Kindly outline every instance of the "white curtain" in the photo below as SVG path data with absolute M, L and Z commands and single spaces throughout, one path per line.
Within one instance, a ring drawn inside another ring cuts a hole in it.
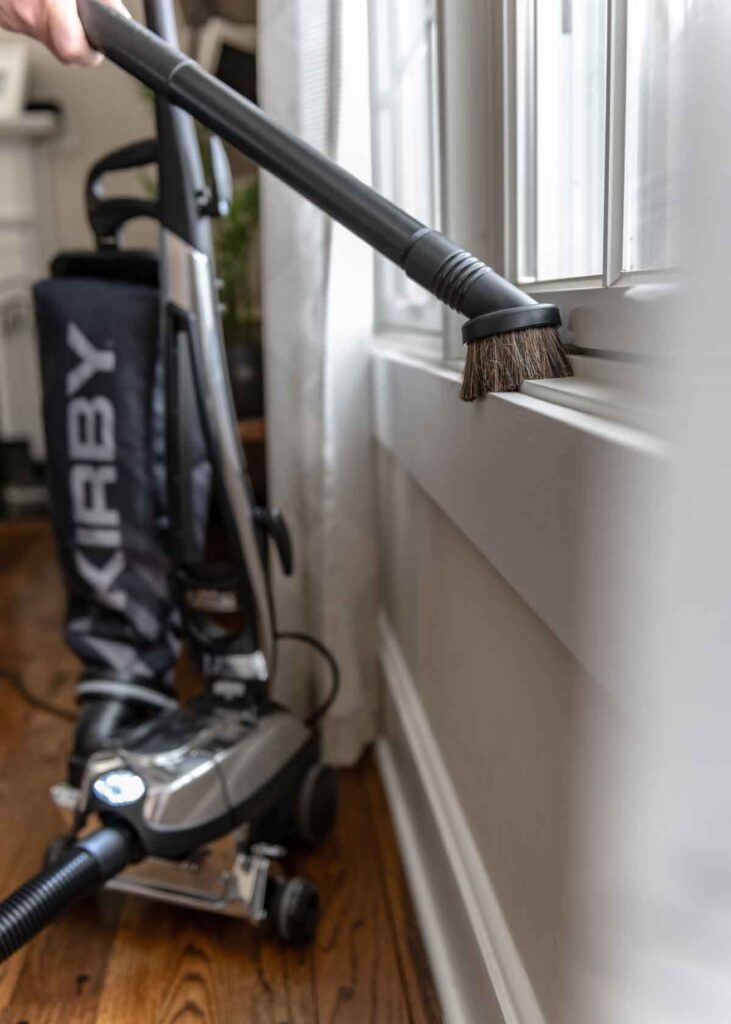
M 335 764 L 351 764 L 374 735 L 376 701 L 374 632 L 376 576 L 372 455 L 368 415 L 370 403 L 367 343 L 372 327 L 372 253 L 294 192 L 265 174 L 262 183 L 262 280 L 266 383 L 269 500 L 285 513 L 294 538 L 295 574 L 287 581 L 275 569 L 273 582 L 280 630 L 306 629 L 327 644 L 338 658 L 342 673 L 342 690 L 323 727 L 327 757 Z M 258 0 L 258 82 L 262 107 L 282 124 L 364 179 L 370 175 L 366 0 Z M 302 712 L 320 701 L 327 692 L 328 677 L 316 655 L 291 643 L 281 644 L 275 694 Z

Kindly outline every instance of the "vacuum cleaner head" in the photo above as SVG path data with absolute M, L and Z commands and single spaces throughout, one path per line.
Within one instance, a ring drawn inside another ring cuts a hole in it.
M 319 891 L 309 880 L 284 874 L 285 842 L 320 843 L 333 828 L 337 807 L 337 779 L 334 770 L 320 763 L 317 731 L 271 702 L 248 708 L 204 697 L 144 724 L 118 748 L 96 753 L 88 761 L 80 789 L 61 784 L 52 788 L 54 802 L 73 822 L 72 832 L 50 845 L 45 869 L 0 904 L 0 962 L 16 951 L 72 903 L 101 886 L 198 909 L 244 918 L 253 924 L 268 926 L 286 942 L 300 944 L 313 938 L 319 914 Z M 101 827 L 87 835 L 85 825 L 98 818 Z
M 146 854 L 176 860 L 237 828 L 261 820 L 286 801 L 318 757 L 318 735 L 290 713 L 271 703 L 251 712 L 201 698 L 184 708 L 160 715 L 140 728 L 121 748 L 91 755 L 81 782 L 77 811 L 84 817 L 95 812 L 103 819 L 111 814 L 130 825 Z M 269 843 L 287 838 L 283 835 L 267 835 Z

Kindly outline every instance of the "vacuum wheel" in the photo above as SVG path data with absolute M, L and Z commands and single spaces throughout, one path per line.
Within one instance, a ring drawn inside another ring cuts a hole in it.
M 269 914 L 269 918 L 276 933 L 282 941 L 295 946 L 304 945 L 311 941 L 314 937 L 320 914 L 320 900 L 317 886 L 306 878 L 294 877 L 286 880 L 273 880 L 274 889 Z
M 296 826 L 299 837 L 307 843 L 316 844 L 321 842 L 331 833 L 336 818 L 338 802 L 338 785 L 337 774 L 332 767 L 321 764 L 315 764 L 308 770 L 303 779 L 297 799 L 296 812 Z

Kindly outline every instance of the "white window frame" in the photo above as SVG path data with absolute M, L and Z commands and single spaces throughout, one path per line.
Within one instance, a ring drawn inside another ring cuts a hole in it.
M 462 0 L 457 4 L 436 0 L 437 23 L 439 139 L 442 230 L 509 279 L 517 281 L 516 84 L 516 10 L 519 3 L 532 5 L 540 0 Z M 606 129 L 603 273 L 595 276 L 520 284 L 539 301 L 555 303 L 562 310 L 563 336 L 575 353 L 574 368 L 577 375 L 605 386 L 615 378 L 622 387 L 649 355 L 650 341 L 657 334 L 659 314 L 665 310 L 673 276 L 667 271 L 622 271 L 624 222 L 627 0 L 608 0 Z M 410 348 L 421 347 L 456 368 L 465 361 L 460 331 L 462 318 L 445 309 L 441 339 L 422 331 L 401 337 L 376 304 L 376 324 L 382 340 L 406 341 Z
M 564 322 L 564 338 L 580 353 L 590 356 L 605 356 L 621 362 L 640 364 L 649 353 L 648 346 L 659 304 L 664 307 L 673 276 L 670 271 L 623 271 L 625 184 L 627 9 L 629 0 L 607 0 L 607 55 L 603 267 L 600 275 L 521 284 L 525 291 L 541 301 L 553 302 L 561 309 Z M 518 278 L 517 165 L 516 99 L 518 66 L 517 9 L 522 5 L 524 16 L 531 17 L 537 0 L 502 0 L 503 34 L 506 73 L 504 77 L 504 153 L 506 228 L 504 236 L 504 266 L 511 281 Z
M 377 255 L 375 259 L 374 288 L 374 329 L 380 334 L 394 333 L 414 347 L 433 355 L 442 353 L 442 337 L 438 300 L 434 299 L 432 309 L 425 303 L 417 308 L 407 304 L 397 309 L 392 295 L 394 270 L 385 258 Z M 428 226 L 439 227 L 441 220 L 441 194 L 440 128 L 439 103 L 440 86 L 439 19 L 439 0 L 428 0 L 430 9 L 426 19 L 431 28 L 431 37 L 428 42 L 432 74 L 430 104 L 434 110 L 429 171 L 434 187 L 435 223 Z M 384 102 L 377 76 L 375 50 L 379 33 L 376 26 L 376 0 L 369 0 L 369 19 L 371 66 L 371 83 L 373 176 L 375 188 L 385 194 L 389 191 L 381 177 L 382 141 L 380 131 L 379 114 Z M 393 172 L 397 175 L 399 158 L 402 146 L 394 136 L 391 140 L 391 151 L 385 155 L 393 161 Z M 392 20 L 397 7 L 394 3 L 388 10 Z M 393 134 L 397 129 L 396 119 L 392 110 Z
M 462 0 L 458 3 L 441 0 L 439 7 L 438 37 L 440 50 L 440 87 L 443 229 L 448 236 L 505 276 L 505 243 L 506 227 L 504 141 L 503 137 L 505 58 L 503 34 L 504 17 L 501 3 L 486 3 L 482 0 Z M 465 318 L 445 309 L 442 352 L 446 364 L 460 368 L 465 358 L 460 330 Z

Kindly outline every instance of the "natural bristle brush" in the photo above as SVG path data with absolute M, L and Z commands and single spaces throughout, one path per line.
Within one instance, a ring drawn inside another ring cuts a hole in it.
M 524 380 L 572 376 L 572 372 L 558 336 L 561 315 L 554 305 L 540 304 L 439 232 L 430 229 L 270 119 L 258 107 L 209 74 L 195 62 L 145 28 L 96 0 L 78 0 L 79 13 L 91 45 L 156 93 L 179 106 L 263 168 L 275 175 L 393 262 L 446 305 L 468 318 L 461 331 L 468 353 L 461 397 L 469 402 L 491 391 L 516 391 Z

